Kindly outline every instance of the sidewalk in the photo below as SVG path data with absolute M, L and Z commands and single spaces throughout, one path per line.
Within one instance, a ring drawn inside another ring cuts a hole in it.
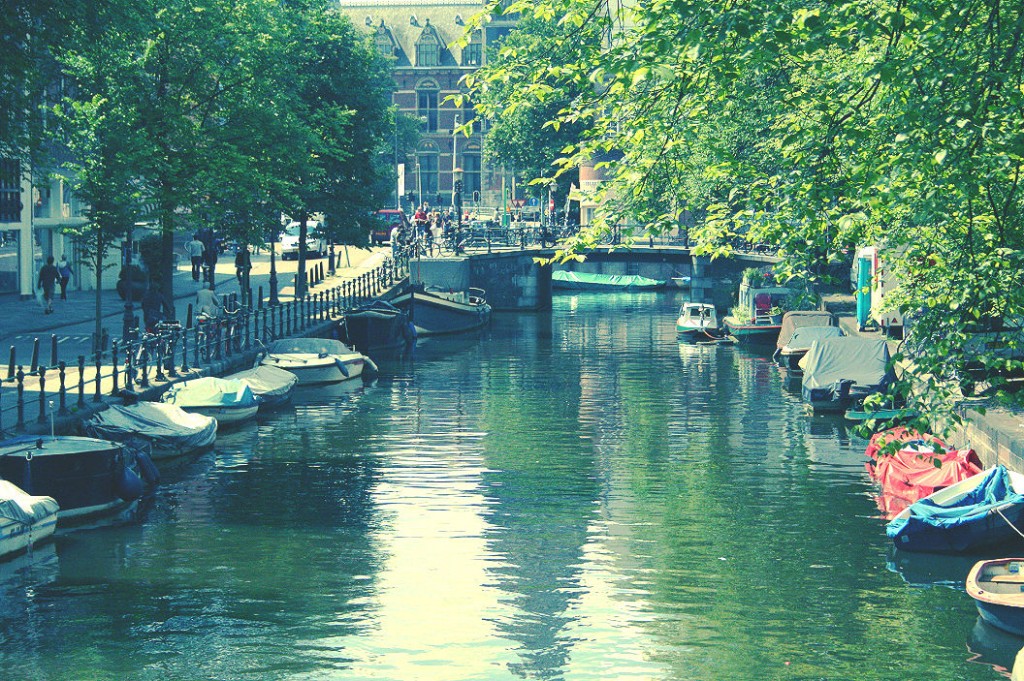
M 38 302 L 34 299 L 22 300 L 15 296 L 0 298 L 0 344 L 18 335 L 48 334 L 78 326 L 95 324 L 96 295 L 94 291 L 68 291 L 68 301 L 54 300 L 54 314 L 44 315 Z M 391 253 L 389 248 L 368 249 L 351 246 L 336 248 L 336 270 L 333 276 L 327 274 L 329 258 L 307 260 L 307 270 L 322 263 L 325 271 L 325 282 L 310 290 L 337 285 L 379 265 Z M 200 284 L 192 280 L 190 264 L 182 263 L 174 274 L 174 304 L 177 318 L 184 323 L 188 304 L 194 302 Z M 114 289 L 101 291 L 101 315 L 104 327 L 113 339 L 120 336 L 125 304 Z M 241 293 L 235 275 L 233 256 L 225 254 L 216 267 L 215 280 L 220 297 Z M 264 300 L 269 297 L 270 267 L 269 254 L 265 252 L 251 257 L 253 268 L 249 275 L 254 297 L 258 296 L 262 285 Z M 294 297 L 294 279 L 297 269 L 297 261 L 282 261 L 279 256 L 276 260 L 279 299 L 286 302 Z M 116 281 L 116 273 L 113 269 L 104 273 L 108 282 Z M 140 304 L 134 303 L 134 314 L 141 317 Z M 78 333 L 89 333 L 91 329 L 83 330 Z

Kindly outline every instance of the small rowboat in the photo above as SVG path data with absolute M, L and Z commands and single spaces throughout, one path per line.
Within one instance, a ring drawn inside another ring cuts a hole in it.
M 1024 558 L 1000 558 L 979 561 L 971 568 L 966 581 L 966 591 L 974 600 L 982 619 L 993 626 L 1013 634 L 1024 637 Z

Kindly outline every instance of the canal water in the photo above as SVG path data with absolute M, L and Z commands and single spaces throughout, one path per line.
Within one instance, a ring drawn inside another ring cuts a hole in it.
M 794 390 L 767 356 L 735 347 L 678 345 L 673 328 L 680 298 L 664 293 L 558 296 L 551 314 L 498 315 L 482 337 L 423 340 L 410 359 L 382 362 L 382 375 L 373 386 L 352 385 L 333 395 L 305 392 L 294 407 L 219 438 L 215 451 L 163 468 L 164 483 L 129 521 L 69 532 L 27 556 L 0 564 L 0 679 L 434 680 L 493 679 L 695 680 L 830 679 L 841 680 L 998 679 L 1024 642 L 983 626 L 962 584 L 972 560 L 894 555 L 888 545 L 859 440 L 837 420 L 807 417 Z

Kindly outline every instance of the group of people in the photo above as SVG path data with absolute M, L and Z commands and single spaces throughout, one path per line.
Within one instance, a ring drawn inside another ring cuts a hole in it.
M 72 269 L 66 255 L 62 255 L 61 260 L 55 264 L 54 256 L 48 256 L 46 262 L 41 268 L 38 275 L 37 289 L 42 292 L 42 302 L 44 309 L 44 315 L 53 313 L 53 302 L 58 282 L 60 286 L 60 300 L 67 300 L 67 292 L 69 283 L 73 275 Z

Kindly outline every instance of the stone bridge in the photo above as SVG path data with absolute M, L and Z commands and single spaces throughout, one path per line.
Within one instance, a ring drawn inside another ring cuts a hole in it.
M 542 266 L 535 259 L 553 257 L 554 249 L 496 250 L 489 253 L 470 253 L 462 258 L 423 259 L 423 273 L 435 263 L 449 273 L 445 280 L 485 290 L 487 299 L 495 310 L 527 310 L 548 309 L 551 304 L 551 273 L 553 268 L 612 275 L 639 275 L 653 279 L 670 281 L 674 278 L 689 283 L 691 300 L 713 302 L 723 309 L 731 304 L 730 297 L 742 271 L 747 268 L 773 264 L 779 260 L 775 256 L 740 254 L 712 261 L 705 256 L 693 256 L 689 248 L 677 246 L 659 246 L 636 245 L 595 249 L 588 254 L 585 261 Z M 416 260 L 410 263 L 411 279 L 418 280 Z M 443 282 L 431 281 L 428 274 L 419 278 L 429 284 L 449 285 Z

